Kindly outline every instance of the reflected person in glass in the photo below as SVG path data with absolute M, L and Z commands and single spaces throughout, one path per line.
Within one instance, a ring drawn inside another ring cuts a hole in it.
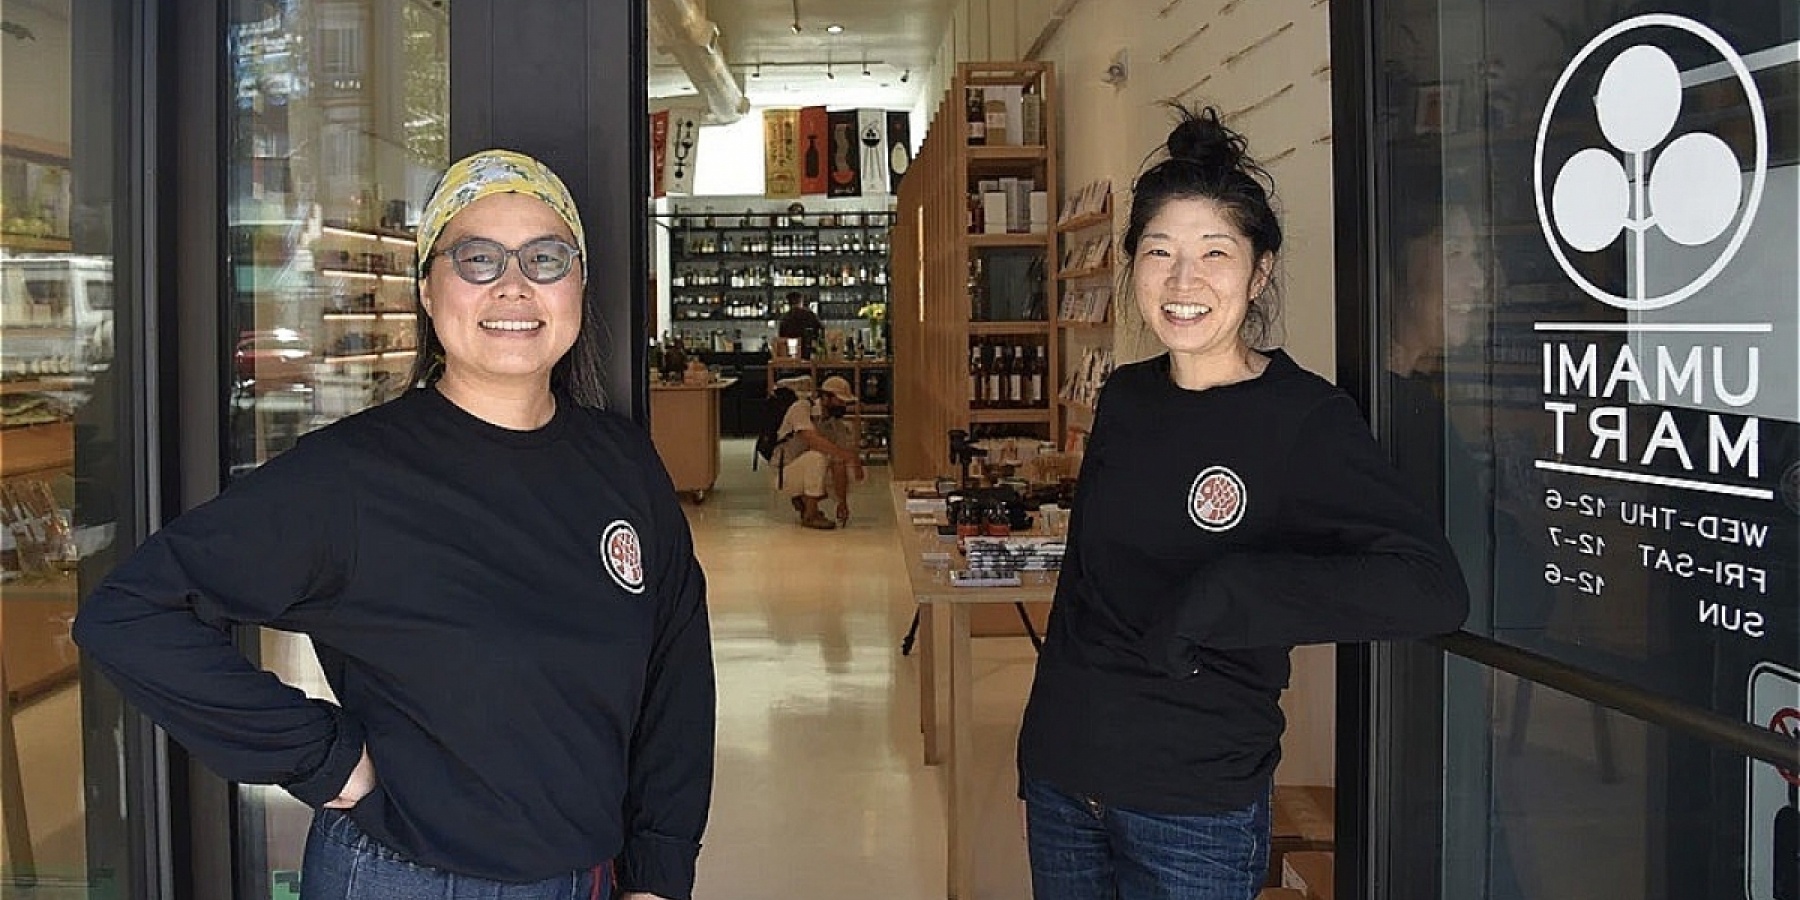
M 585 235 L 569 192 L 547 167 L 525 155 L 495 149 L 453 163 L 424 209 L 417 240 L 419 358 L 408 393 L 322 429 L 153 536 L 87 600 L 74 627 L 81 649 L 144 711 L 217 773 L 236 781 L 278 784 L 316 810 L 303 865 L 302 898 L 505 897 L 538 900 L 689 897 L 710 797 L 715 710 L 704 581 L 676 495 L 646 432 L 623 416 L 603 411 L 597 324 L 584 313 Z M 250 623 L 309 636 L 337 701 L 311 699 L 250 664 L 233 646 L 232 627 Z
M 1158 160 L 1136 179 L 1125 238 L 1123 290 L 1165 352 L 1115 370 L 1102 389 L 1076 492 L 1053 608 L 1021 729 L 1018 763 L 1036 900 L 1251 900 L 1266 879 L 1272 781 L 1285 725 L 1278 699 L 1289 681 L 1291 648 L 1300 644 L 1411 638 L 1453 630 L 1463 621 L 1468 602 L 1458 566 L 1441 532 L 1412 502 L 1350 397 L 1265 342 L 1272 329 L 1282 228 L 1270 200 L 1272 182 L 1247 154 L 1247 143 L 1210 109 L 1182 113 Z

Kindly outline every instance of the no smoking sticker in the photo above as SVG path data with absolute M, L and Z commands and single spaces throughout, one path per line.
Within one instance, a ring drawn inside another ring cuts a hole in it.
M 1754 760 L 1747 762 L 1746 791 L 1746 896 L 1747 900 L 1800 900 L 1800 772 Z M 1761 662 L 1752 669 L 1748 685 L 1748 721 L 1783 735 L 1800 738 L 1800 673 L 1773 662 Z

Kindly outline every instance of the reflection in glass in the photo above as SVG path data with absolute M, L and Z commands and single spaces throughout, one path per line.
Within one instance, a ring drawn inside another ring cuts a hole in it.
M 1651 695 L 1764 728 L 1800 732 L 1800 662 L 1800 492 L 1782 490 L 1784 473 L 1800 472 L 1800 257 L 1794 252 L 1800 208 L 1800 21 L 1790 0 L 1702 3 L 1621 4 L 1436 0 L 1378 2 L 1377 163 L 1385 428 L 1403 473 L 1440 517 L 1465 569 L 1474 600 L 1467 630 L 1624 683 Z M 1452 659 L 1444 686 L 1444 896 L 1529 900 L 1596 897 L 1800 899 L 1800 808 L 1780 773 L 1528 682 Z
M 285 0 L 234 5 L 226 36 L 231 90 L 228 202 L 230 293 L 225 321 L 231 335 L 228 472 L 235 478 L 291 447 L 302 434 L 400 394 L 413 361 L 416 314 L 413 233 L 420 207 L 448 160 L 448 12 L 445 0 Z M 243 789 L 238 897 L 294 897 L 310 810 L 278 788 L 248 786 Z M 261 665 L 314 696 L 330 696 L 310 644 L 304 638 L 265 630 L 257 642 Z
M 1454 734 L 1446 744 L 1443 897 L 1480 897 L 1489 900 L 1585 900 L 1596 897 L 1671 899 L 1679 898 L 1782 897 L 1767 890 L 1779 870 L 1785 879 L 1797 874 L 1794 833 L 1778 838 L 1778 821 L 1800 815 L 1780 772 L 1546 687 L 1455 658 L 1448 665 L 1446 724 Z M 1786 867 L 1780 867 L 1778 840 L 1786 840 Z M 1749 878 L 1764 890 L 1746 894 Z
M 5 4 L 0 39 L 0 821 L 0 896 L 130 896 L 136 893 L 126 858 L 122 710 L 110 685 L 82 667 L 69 633 L 79 596 L 112 566 L 119 517 L 131 506 L 116 443 L 119 402 L 115 350 L 126 326 L 115 320 L 113 216 L 123 202 L 113 178 L 117 154 L 114 121 L 122 88 L 110 49 L 118 22 L 110 6 L 58 0 Z
M 447 13 L 442 2 L 375 2 L 371 0 L 292 0 L 283 3 L 243 5 L 228 30 L 233 92 L 228 254 L 233 292 L 228 320 L 235 336 L 230 365 L 230 469 L 235 474 L 254 468 L 291 445 L 303 433 L 397 395 L 413 360 L 414 304 L 412 229 L 420 205 L 447 160 Z

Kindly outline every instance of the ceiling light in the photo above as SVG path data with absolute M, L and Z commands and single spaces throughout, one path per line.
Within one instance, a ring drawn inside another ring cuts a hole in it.
M 872 77 L 872 73 L 865 63 L 862 72 L 862 76 L 866 78 Z
M 908 83 L 910 76 L 910 69 L 906 69 L 903 73 L 899 80 L 902 83 Z
M 826 31 L 830 34 L 836 35 L 843 33 L 844 27 L 840 24 L 833 23 L 827 26 Z
M 793 15 L 792 22 L 790 29 L 792 33 L 797 35 L 802 32 L 802 28 L 800 19 L 799 0 L 793 0 L 792 5 L 792 11 Z

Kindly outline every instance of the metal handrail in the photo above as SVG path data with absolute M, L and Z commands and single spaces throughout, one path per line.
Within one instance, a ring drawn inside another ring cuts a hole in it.
M 1575 667 L 1549 657 L 1466 632 L 1458 632 L 1428 641 L 1444 651 L 1530 680 L 1737 753 L 1794 772 L 1800 772 L 1800 739 L 1790 738 L 1707 709 L 1662 697 L 1620 680 Z

